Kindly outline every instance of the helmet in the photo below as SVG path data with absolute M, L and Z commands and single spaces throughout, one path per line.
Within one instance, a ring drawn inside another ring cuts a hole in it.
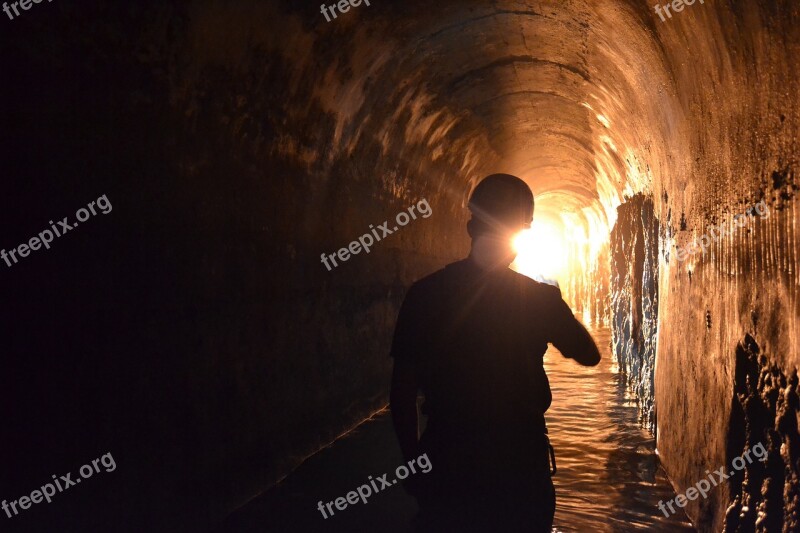
M 479 223 L 487 229 L 502 232 L 515 231 L 523 227 L 529 227 L 533 217 L 534 203 L 533 195 L 527 184 L 519 178 L 508 174 L 493 174 L 483 179 L 473 191 L 469 201 L 469 207 L 474 219 L 478 219 Z

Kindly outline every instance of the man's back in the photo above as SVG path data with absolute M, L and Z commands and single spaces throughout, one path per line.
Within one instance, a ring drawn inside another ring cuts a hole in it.
M 555 287 L 539 283 L 507 269 L 499 272 L 484 272 L 467 259 L 453 264 L 417 282 L 409 291 L 399 317 L 391 356 L 412 363 L 421 390 L 425 396 L 424 412 L 429 415 L 427 444 L 449 454 L 463 455 L 458 450 L 482 450 L 483 461 L 496 461 L 489 454 L 531 451 L 542 444 L 545 431 L 544 414 L 551 402 L 549 382 L 543 368 L 543 356 L 549 343 L 566 336 L 575 320 Z M 472 461 L 480 461 L 481 457 L 472 456 Z
M 584 365 L 596 365 L 600 356 L 591 336 L 573 316 L 557 289 L 534 281 L 507 269 L 514 257 L 512 237 L 532 223 L 533 195 L 522 179 L 497 173 L 484 179 L 471 194 L 469 205 L 472 216 L 466 228 L 473 241 L 470 256 L 415 283 L 408 292 L 398 318 L 391 355 L 395 358 L 390 399 L 393 421 L 406 460 L 427 452 L 433 471 L 407 486 L 417 497 L 420 507 L 419 524 L 432 531 L 459 530 L 550 531 L 555 505 L 544 416 L 552 398 L 542 359 L 548 343 L 552 343 L 565 355 Z M 424 434 L 419 439 L 416 397 L 420 389 L 425 395 L 424 411 L 429 417 Z
M 495 431 L 519 429 L 521 424 L 543 428 L 543 415 L 551 400 L 549 385 L 542 366 L 542 358 L 547 348 L 548 334 L 566 318 L 573 318 L 568 309 L 555 306 L 561 299 L 558 289 L 533 281 L 510 270 L 485 274 L 465 259 L 417 282 L 409 291 L 398 321 L 392 353 L 395 358 L 408 358 L 415 364 L 420 386 L 426 398 L 425 411 L 430 417 L 430 423 L 467 429 L 471 427 Z

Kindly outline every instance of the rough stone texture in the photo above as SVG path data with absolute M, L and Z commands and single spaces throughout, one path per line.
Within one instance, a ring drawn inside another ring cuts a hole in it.
M 725 526 L 726 532 L 793 532 L 800 528 L 798 513 L 800 509 L 800 435 L 797 428 L 800 415 L 800 391 L 796 369 L 788 377 L 762 353 L 754 338 L 748 334 L 737 347 L 736 356 L 734 398 L 732 403 L 728 449 L 728 465 L 760 443 L 767 451 L 766 461 L 748 460 L 745 468 L 741 468 L 731 477 L 730 498 L 732 502 L 727 511 Z
M 656 351 L 658 308 L 658 264 L 659 224 L 654 215 L 652 199 L 639 193 L 618 207 L 616 223 L 610 235 L 611 261 L 611 325 L 614 353 L 626 378 L 626 383 L 635 395 L 638 402 L 643 425 L 654 430 L 654 372 Z
M 731 404 L 734 394 L 737 343 L 748 333 L 783 375 L 791 375 L 800 362 L 798 330 L 798 219 L 794 180 L 798 163 L 797 98 L 797 88 L 798 5 L 778 2 L 705 3 L 705 10 L 686 11 L 664 28 L 663 39 L 668 50 L 678 41 L 684 42 L 685 58 L 671 60 L 679 101 L 689 127 L 687 152 L 675 152 L 675 161 L 684 161 L 686 173 L 678 171 L 662 182 L 669 199 L 660 206 L 660 217 L 671 214 L 669 233 L 680 247 L 708 232 L 712 224 L 726 223 L 763 199 L 770 208 L 769 218 L 747 216 L 746 227 L 712 242 L 707 252 L 680 262 L 665 240 L 660 254 L 659 327 L 655 383 L 658 431 L 657 442 L 660 455 L 679 493 L 706 476 L 705 471 L 730 466 Z M 707 500 L 690 501 L 686 511 L 701 531 L 721 531 L 731 496 L 726 488 L 712 492 Z M 748 442 L 757 442 L 757 436 L 747 436 Z M 796 478 L 789 483 L 797 490 Z
M 689 6 L 664 23 L 639 0 L 465 0 L 374 2 L 327 24 L 314 3 L 244 0 L 113 4 L 92 2 L 42 4 L 6 26 L 3 72 L 10 81 L 1 111 L 10 197 L 0 213 L 10 247 L 42 229 L 44 222 L 106 193 L 114 204 L 114 213 L 76 232 L 71 240 L 2 274 L 4 305 L 13 312 L 3 374 L 3 415 L 16 456 L 14 486 L 29 486 L 111 447 L 127 460 L 115 478 L 137 526 L 159 524 L 168 516 L 185 529 L 211 521 L 287 473 L 294 464 L 384 402 L 389 368 L 385 355 L 397 305 L 411 280 L 466 252 L 463 205 L 475 181 L 489 172 L 512 172 L 528 180 L 537 196 L 537 216 L 550 217 L 582 235 L 576 272 L 602 272 L 619 204 L 639 193 L 653 197 L 654 216 L 662 221 L 658 261 L 658 338 L 655 375 L 659 454 L 680 492 L 727 461 L 737 345 L 748 333 L 782 375 L 791 376 L 798 361 L 798 213 L 794 194 L 798 162 L 800 10 L 795 0 L 722 0 Z M 318 260 L 425 196 L 435 212 L 329 273 Z M 671 239 L 681 246 L 761 199 L 769 204 L 771 216 L 714 243 L 705 255 L 677 262 Z M 703 529 L 720 528 L 730 501 L 719 492 L 686 508 Z M 598 310 L 608 301 L 589 277 L 565 287 L 574 306 Z

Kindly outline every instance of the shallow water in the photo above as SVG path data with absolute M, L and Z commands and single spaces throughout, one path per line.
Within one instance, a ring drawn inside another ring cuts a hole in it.
M 553 403 L 547 415 L 551 439 L 557 454 L 558 472 L 554 478 L 557 492 L 556 527 L 560 532 L 693 531 L 684 515 L 665 518 L 657 508 L 658 500 L 671 500 L 676 495 L 658 465 L 652 436 L 638 425 L 636 402 L 628 395 L 610 354 L 608 329 L 593 331 L 604 358 L 597 367 L 583 368 L 552 350 L 546 356 L 546 367 L 553 391 Z M 239 509 L 214 531 L 220 533 L 337 531 L 379 531 L 383 533 L 407 533 L 413 531 L 413 520 L 418 508 L 415 500 L 397 484 L 372 496 L 367 504 L 358 503 L 325 519 L 318 510 L 318 502 L 330 502 L 367 482 L 370 477 L 392 472 L 403 462 L 387 410 L 383 410 L 351 432 L 309 458 L 283 481 Z
M 659 500 L 667 501 L 675 497 L 675 493 L 659 464 L 655 451 L 655 441 L 651 434 L 640 427 L 635 399 L 626 390 L 625 385 L 611 354 L 609 328 L 598 328 L 592 331 L 603 358 L 597 367 L 585 368 L 562 356 L 552 347 L 545 356 L 545 365 L 553 393 L 553 402 L 546 415 L 551 442 L 555 449 L 558 472 L 554 477 L 557 494 L 556 527 L 559 532 L 582 531 L 615 532 L 644 530 L 649 531 L 694 531 L 684 513 L 666 518 L 657 507 Z

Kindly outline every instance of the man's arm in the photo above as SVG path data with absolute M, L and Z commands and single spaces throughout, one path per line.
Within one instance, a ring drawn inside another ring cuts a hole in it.
M 405 460 L 408 461 L 417 457 L 418 437 L 419 439 L 418 428 L 417 393 L 418 389 L 413 364 L 402 358 L 395 358 L 390 395 L 390 406 L 394 428 Z
M 584 366 L 594 366 L 598 364 L 601 358 L 598 348 L 596 344 L 586 329 L 579 321 L 572 317 L 572 324 L 565 324 L 565 334 L 553 342 L 554 346 L 566 357 L 574 359 L 580 364 Z
M 553 316 L 554 320 L 551 341 L 556 348 L 566 357 L 574 359 L 583 366 L 594 366 L 598 364 L 601 358 L 598 347 L 586 329 L 574 316 L 570 308 L 563 300 L 559 290 L 555 299 Z

